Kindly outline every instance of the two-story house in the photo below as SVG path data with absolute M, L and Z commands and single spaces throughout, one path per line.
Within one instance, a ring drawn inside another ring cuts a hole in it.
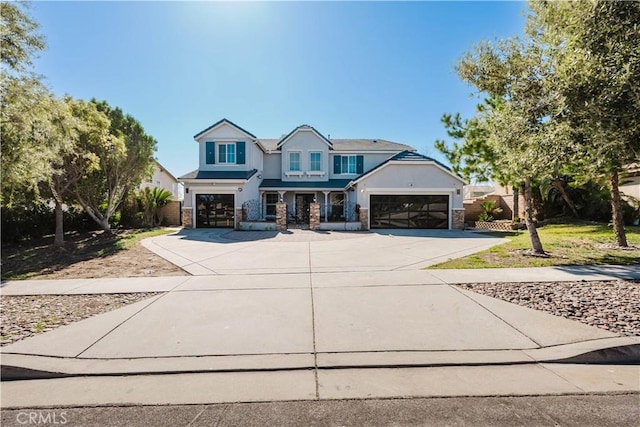
M 199 148 L 199 169 L 178 178 L 186 187 L 182 218 L 184 227 L 239 227 L 240 220 L 267 221 L 275 218 L 277 203 L 287 203 L 287 223 L 305 226 L 309 221 L 309 205 L 319 203 L 322 223 L 349 223 L 358 225 L 348 229 L 391 228 L 462 228 L 464 215 L 462 196 L 463 180 L 437 161 L 418 153 L 410 146 L 385 140 L 365 139 L 335 139 L 325 136 L 309 125 L 301 125 L 279 139 L 266 139 L 260 138 L 224 118 L 195 135 Z

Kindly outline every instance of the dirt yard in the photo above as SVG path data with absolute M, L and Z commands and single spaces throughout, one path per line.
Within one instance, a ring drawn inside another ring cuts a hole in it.
M 167 230 L 153 230 L 143 232 L 135 231 L 123 231 L 112 237 L 104 237 L 100 232 L 82 233 L 67 237 L 67 241 L 64 248 L 57 248 L 52 245 L 52 238 L 39 239 L 12 245 L 2 245 L 2 280 L 32 279 L 98 278 L 103 277 L 143 277 L 189 275 L 174 265 L 143 247 L 140 243 L 141 239 L 171 232 Z

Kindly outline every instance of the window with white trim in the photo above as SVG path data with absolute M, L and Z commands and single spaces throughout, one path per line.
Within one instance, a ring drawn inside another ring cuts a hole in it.
M 266 196 L 266 200 L 265 204 L 266 208 L 266 216 L 270 218 L 276 216 L 276 205 L 279 199 L 279 195 L 276 193 L 267 193 Z
M 225 164 L 236 164 L 236 143 L 218 143 L 218 163 Z
M 310 155 L 310 171 L 322 171 L 322 153 L 320 152 L 311 152 Z
M 357 156 L 355 155 L 350 155 L 346 156 L 341 156 L 341 174 L 355 174 L 356 172 L 356 160 Z
M 289 171 L 301 171 L 300 158 L 301 153 L 299 152 L 290 152 L 289 155 Z

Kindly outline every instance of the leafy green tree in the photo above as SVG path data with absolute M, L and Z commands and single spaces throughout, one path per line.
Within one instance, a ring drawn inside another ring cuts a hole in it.
M 87 139 L 82 141 L 79 148 L 85 152 L 94 155 L 97 160 L 98 167 L 86 174 L 74 187 L 74 196 L 91 218 L 98 223 L 105 232 L 111 234 L 110 220 L 128 191 L 136 187 L 149 172 L 153 164 L 156 140 L 152 137 L 146 134 L 142 126 L 136 119 L 129 115 L 125 115 L 120 108 L 113 108 L 104 101 L 99 102 L 92 99 L 92 103 L 98 111 L 106 116 L 110 122 L 108 138 L 100 139 Z
M 17 203 L 26 202 L 38 197 L 38 184 L 42 178 L 50 174 L 50 161 L 56 153 L 48 140 L 52 130 L 51 124 L 56 114 L 57 106 L 54 98 L 31 71 L 31 67 L 34 55 L 45 47 L 44 38 L 38 31 L 38 24 L 27 15 L 27 3 L 7 2 L 2 1 L 0 5 L 0 62 L 2 66 L 0 70 L 0 133 L 2 140 L 0 147 L 0 176 L 2 183 L 2 204 L 9 207 Z
M 24 2 L 14 2 L 2 1 L 0 4 L 0 39 L 1 63 L 6 66 L 9 70 L 19 72 L 25 72 L 31 67 L 33 56 L 39 51 L 43 50 L 45 47 L 44 37 L 38 31 L 38 24 L 28 16 L 26 9 L 28 8 L 28 3 Z
M 492 161 L 495 170 L 500 170 L 502 175 L 508 179 L 509 183 L 522 189 L 525 203 L 525 221 L 530 237 L 533 253 L 541 255 L 545 253 L 537 232 L 533 217 L 533 207 L 532 184 L 534 180 L 549 176 L 554 169 L 551 164 L 562 159 L 553 147 L 555 140 L 555 123 L 549 119 L 553 114 L 553 104 L 543 80 L 548 73 L 548 65 L 545 59 L 545 53 L 531 40 L 522 41 L 515 38 L 491 44 L 487 42 L 479 43 L 472 52 L 468 53 L 462 58 L 457 67 L 458 73 L 462 79 L 472 84 L 481 92 L 488 94 L 494 100 L 491 105 L 478 113 L 476 117 L 486 133 L 486 142 L 492 154 Z
M 89 146 L 99 146 L 109 140 L 109 120 L 103 113 L 99 112 L 93 104 L 68 97 L 60 101 L 62 113 L 57 121 L 53 125 L 58 129 L 54 141 L 58 149 L 56 157 L 51 163 L 52 172 L 46 183 L 50 195 L 53 199 L 55 204 L 55 234 L 54 245 L 59 246 L 64 245 L 63 212 L 63 204 L 69 202 L 75 186 L 84 178 L 98 170 L 99 166 L 99 160 L 95 153 L 82 148 Z
M 143 221 L 146 226 L 153 227 L 159 226 L 162 220 L 160 216 L 160 210 L 171 201 L 172 193 L 162 188 L 156 187 L 151 188 L 146 186 L 139 194 L 144 211 L 144 219 Z
M 463 119 L 458 112 L 454 115 L 444 114 L 441 119 L 449 137 L 455 139 L 451 147 L 443 140 L 436 140 L 435 145 L 436 149 L 443 153 L 452 167 L 453 171 L 461 176 L 468 182 L 483 182 L 494 180 L 504 184 L 508 180 L 496 166 L 495 153 L 487 142 L 487 131 L 480 120 L 476 117 L 469 119 Z M 487 108 L 491 108 L 492 100 L 485 100 L 485 103 L 477 106 L 477 111 L 481 112 Z
M 623 167 L 640 159 L 640 54 L 640 1 L 582 1 L 569 2 L 530 2 L 532 12 L 529 22 L 529 32 L 537 37 L 548 46 L 549 58 L 553 63 L 554 72 L 549 81 L 553 86 L 562 110 L 556 119 L 567 123 L 572 144 L 580 151 L 581 156 L 575 160 L 582 174 L 586 179 L 607 176 L 611 195 L 612 219 L 616 243 L 620 246 L 628 246 L 622 216 L 619 186 L 619 174 Z

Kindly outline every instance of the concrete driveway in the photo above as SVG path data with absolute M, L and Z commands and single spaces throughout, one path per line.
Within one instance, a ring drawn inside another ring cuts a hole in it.
M 380 230 L 376 232 L 318 232 L 306 230 L 290 230 L 285 232 L 234 231 L 226 229 L 185 229 L 175 234 L 156 237 L 143 241 L 144 246 L 193 275 L 232 274 L 262 274 L 415 270 L 450 259 L 466 256 L 506 241 L 505 239 L 492 237 L 477 233 L 452 230 Z

